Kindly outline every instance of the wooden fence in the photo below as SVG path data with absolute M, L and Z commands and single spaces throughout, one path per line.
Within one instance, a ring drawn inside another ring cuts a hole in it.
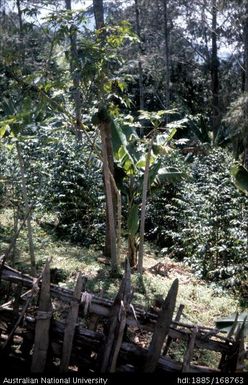
M 74 290 L 66 289 L 50 283 L 50 269 L 48 260 L 40 277 L 35 279 L 8 266 L 3 261 L 0 269 L 2 285 L 8 282 L 14 295 L 12 299 L 0 306 L 0 353 L 2 362 L 10 362 L 19 369 L 19 365 L 32 373 L 63 373 L 75 370 L 86 373 L 141 372 L 157 372 L 161 373 L 172 372 L 199 373 L 231 373 L 243 371 L 246 353 L 244 346 L 244 324 L 239 327 L 235 322 L 232 329 L 225 337 L 218 329 L 186 324 L 180 321 L 183 310 L 183 304 L 176 310 L 176 301 L 179 282 L 175 279 L 159 311 L 147 311 L 142 306 L 132 306 L 132 291 L 129 265 L 126 261 L 125 273 L 114 301 L 88 293 L 85 289 L 85 278 L 79 273 L 77 277 Z M 217 352 L 218 363 L 215 367 L 201 366 L 193 363 L 195 351 L 200 350 Z M 183 342 L 184 349 L 181 361 L 172 359 L 173 351 Z M 146 334 L 147 346 L 143 347 L 136 341 L 135 335 Z

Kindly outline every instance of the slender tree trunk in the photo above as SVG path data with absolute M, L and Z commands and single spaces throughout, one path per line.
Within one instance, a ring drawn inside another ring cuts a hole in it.
M 142 198 L 141 214 L 140 229 L 140 242 L 139 246 L 138 265 L 138 271 L 141 275 L 143 272 L 143 266 L 144 244 L 145 222 L 146 205 L 148 188 L 149 176 L 150 163 L 152 147 L 154 139 L 153 135 L 150 141 L 146 158 L 145 170 L 144 175 L 143 185 Z
M 163 0 L 163 6 L 164 26 L 164 45 L 165 49 L 164 53 L 165 61 L 165 105 L 166 109 L 170 109 L 170 33 L 168 21 L 168 0 Z
M 25 212 L 25 216 L 27 217 L 26 223 L 27 223 L 28 236 L 29 248 L 30 257 L 31 265 L 31 272 L 32 276 L 35 276 L 36 272 L 35 254 L 34 250 L 33 235 L 31 220 L 30 209 L 28 199 L 27 187 L 25 173 L 25 167 L 21 152 L 21 148 L 19 144 L 17 143 L 16 145 L 18 158 L 19 168 L 20 166 L 21 180 L 21 186 L 24 203 Z
M 105 106 L 100 106 L 98 112 L 99 126 L 101 134 L 102 150 L 104 161 L 103 167 L 106 202 L 106 232 L 104 254 L 111 259 L 112 272 L 114 273 L 118 270 L 118 266 L 116 244 L 117 210 L 117 196 L 110 175 L 114 176 L 114 161 L 112 143 L 112 133 L 111 120 L 107 115 L 107 110 Z M 98 31 L 104 27 L 104 13 L 103 0 L 93 0 L 93 8 L 96 26 Z M 103 91 L 99 90 L 100 100 L 104 99 Z M 102 43 L 104 44 L 105 40 L 105 33 L 101 34 Z
M 93 6 L 95 21 L 96 25 L 96 29 L 98 30 L 104 27 L 104 13 L 103 0 L 93 0 Z
M 114 177 L 114 161 L 112 143 L 112 136 L 111 123 L 109 120 L 108 122 L 104 122 L 103 126 L 104 132 L 106 138 L 105 143 L 105 148 L 107 156 L 108 162 L 108 168 L 113 177 Z M 109 221 L 108 205 L 107 204 L 106 221 L 106 229 L 105 242 L 104 253 L 106 257 L 111 258 L 111 236 L 112 238 L 111 231 L 111 224 Z M 114 220 L 115 228 L 117 225 L 117 198 L 116 194 L 115 189 L 112 183 L 111 184 L 112 198 L 113 204 L 114 216 Z M 107 201 L 107 196 L 106 185 L 104 184 L 105 188 L 106 199 Z
M 20 46 L 22 65 L 22 66 L 24 70 L 25 56 L 24 42 L 23 39 L 24 38 L 23 29 L 22 12 L 21 7 L 20 0 L 16 0 L 17 9 L 18 13 L 19 29 Z
M 25 172 L 25 167 L 21 153 L 21 149 L 20 144 L 16 143 L 17 154 L 18 156 L 18 160 L 21 176 L 21 186 L 24 203 L 25 215 L 27 218 L 26 222 L 27 226 L 28 234 L 29 250 L 31 265 L 31 273 L 33 276 L 36 274 L 36 270 L 35 255 L 34 250 L 33 235 L 31 221 L 31 212 L 28 201 L 27 187 L 26 183 Z M 21 44 L 22 60 L 22 72 L 24 72 L 25 66 L 25 50 L 23 38 L 24 38 L 23 25 L 22 14 L 20 0 L 16 0 L 17 9 L 18 11 L 19 31 L 19 35 Z M 16 236 L 15 239 L 16 242 Z
M 211 34 L 212 42 L 211 65 L 211 77 L 212 99 L 212 120 L 213 142 L 216 139 L 221 119 L 219 103 L 219 62 L 218 58 L 217 37 L 217 7 L 216 0 L 212 0 L 212 30 Z
M 14 208 L 14 220 L 13 227 L 14 233 L 13 244 L 13 248 L 11 254 L 11 259 L 12 267 L 15 267 L 16 259 L 16 243 L 17 239 L 16 235 L 18 230 L 19 220 L 19 210 L 17 206 L 16 211 Z
M 74 101 L 75 113 L 76 122 L 75 123 L 75 133 L 78 140 L 82 141 L 81 122 L 81 100 L 80 83 L 80 79 L 79 60 L 77 48 L 77 34 L 75 26 L 72 25 L 70 28 L 70 70 L 73 82 L 73 88 L 71 92 L 73 101 Z M 65 3 L 67 11 L 71 11 L 71 0 L 65 0 Z
M 109 244 L 111 255 L 111 267 L 112 273 L 116 273 L 118 269 L 117 262 L 116 238 L 115 215 L 114 210 L 112 185 L 111 181 L 109 165 L 108 160 L 108 155 L 106 147 L 106 143 L 107 139 L 106 132 L 105 123 L 100 124 L 101 141 L 102 145 L 103 163 L 104 180 L 106 195 L 107 217 L 108 221 L 109 231 Z
M 139 0 L 135 0 L 135 4 L 136 22 L 136 32 L 139 39 L 139 45 L 138 43 L 139 53 L 138 67 L 139 75 L 139 108 L 140 110 L 144 110 L 144 90 L 143 77 L 142 58 L 142 53 L 143 53 L 142 49 L 141 36 L 140 17 L 140 7 Z
M 244 50 L 244 68 L 245 72 L 244 91 L 246 93 L 248 93 L 248 0 L 246 0 L 245 5 L 245 13 L 243 29 Z M 248 170 L 248 138 L 244 138 L 244 165 Z M 248 109 L 246 106 L 246 119 L 248 119 Z
M 245 14 L 243 28 L 243 32 L 244 50 L 244 66 L 245 74 L 244 91 L 247 92 L 248 92 L 248 0 L 245 3 Z

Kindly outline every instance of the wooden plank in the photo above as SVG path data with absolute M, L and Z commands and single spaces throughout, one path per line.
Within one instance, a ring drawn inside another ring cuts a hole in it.
M 231 340 L 219 334 L 217 329 L 207 328 L 199 326 L 199 332 L 202 330 L 203 334 L 196 337 L 196 346 L 200 348 L 208 349 L 213 351 L 228 352 Z M 100 317 L 108 318 L 110 315 L 110 310 L 113 305 L 113 301 L 96 295 L 92 295 L 92 299 L 90 309 L 88 309 L 89 314 L 93 314 Z M 158 313 L 154 311 L 148 311 L 140 306 L 135 306 L 135 311 L 140 325 L 144 330 L 153 331 L 158 317 Z M 25 275 L 12 268 L 7 265 L 4 266 L 2 278 L 8 281 L 17 283 L 22 282 L 23 286 L 28 288 L 32 287 L 33 282 L 33 278 L 27 275 Z M 170 336 L 175 339 L 187 339 L 190 331 L 191 331 L 194 325 L 190 325 L 180 322 L 176 322 L 172 321 L 169 332 Z M 51 295 L 65 302 L 70 302 L 73 296 L 73 291 L 69 289 L 60 287 L 56 285 L 51 284 Z M 128 310 L 127 313 L 127 326 L 137 326 L 137 322 L 135 319 L 132 311 Z M 80 303 L 80 315 L 84 315 L 84 305 Z M 214 338 L 212 340 L 210 334 L 213 334 Z M 205 329 L 209 336 L 206 336 Z
M 240 336 L 239 347 L 237 355 L 236 373 L 239 373 L 244 371 L 245 369 L 245 358 L 246 354 L 245 347 L 245 342 L 244 329 L 242 333 Z
M 49 336 L 50 322 L 52 315 L 52 310 L 50 298 L 50 270 L 49 261 L 47 260 L 43 271 L 42 278 L 42 282 L 39 302 L 39 306 L 36 318 L 35 336 L 34 343 L 34 347 L 32 359 L 31 372 L 34 373 L 43 373 L 45 369 L 47 357 L 48 348 L 49 344 Z
M 183 361 L 182 372 L 189 372 L 190 368 L 190 363 L 192 359 L 193 355 L 193 352 L 195 345 L 196 336 L 198 332 L 198 328 L 196 326 L 192 331 L 191 335 L 189 339 L 184 357 Z
M 13 312 L 18 315 L 19 309 L 19 304 L 21 296 L 22 290 L 22 284 L 20 283 L 18 283 L 15 291 L 14 297 L 13 308 Z
M 101 373 L 111 372 L 115 372 L 116 368 L 116 365 L 122 342 L 125 328 L 126 324 L 126 314 L 130 304 L 131 298 L 131 276 L 130 267 L 128 259 L 126 259 L 125 274 L 123 278 L 117 295 L 114 301 L 110 316 L 109 321 L 108 331 L 102 355 L 100 355 L 101 364 L 100 369 Z
M 78 317 L 79 306 L 81 297 L 81 291 L 83 282 L 81 273 L 79 271 L 77 278 L 74 294 L 70 307 L 65 326 L 63 345 L 62 357 L 60 367 L 60 373 L 63 373 L 67 371 L 70 360 L 75 329 Z
M 142 370 L 147 354 L 147 350 L 130 343 L 123 342 L 120 354 L 121 362 L 128 363 L 132 363 L 138 371 Z M 175 361 L 168 357 L 160 356 L 157 367 L 158 371 L 162 371 L 165 375 L 169 372 L 181 372 L 182 366 L 180 362 Z M 204 372 L 209 373 L 218 373 L 221 372 L 217 369 L 213 369 L 208 367 L 196 365 L 191 365 L 189 371 L 193 373 L 200 373 Z
M 231 366 L 235 372 L 241 372 L 244 370 L 244 366 L 245 350 L 244 343 L 245 335 L 244 335 L 246 323 L 247 322 L 247 318 L 246 316 L 236 335 L 234 349 L 234 353 L 232 358 L 232 362 Z
M 85 349 L 92 348 L 92 351 L 98 353 L 103 343 L 103 334 L 98 332 L 94 332 L 80 326 L 75 329 L 75 338 L 72 350 L 76 363 L 80 364 L 84 359 L 84 353 Z M 120 365 L 130 363 L 135 366 L 136 370 L 141 371 L 147 356 L 147 350 L 138 346 L 133 343 L 123 342 L 121 346 L 119 357 Z M 62 322 L 54 319 L 51 325 L 51 332 L 52 344 L 55 344 L 59 346 L 58 352 L 59 356 L 62 349 L 61 342 L 63 339 L 65 324 Z M 165 373 L 170 372 L 180 372 L 182 368 L 182 364 L 167 357 L 160 356 L 158 363 L 157 369 Z M 195 365 L 191 365 L 189 371 L 192 373 L 199 373 L 203 372 L 210 373 L 219 373 L 220 370 Z M 0 319 L 7 322 L 8 320 L 11 322 L 13 315 L 12 309 L 2 309 L 0 312 Z M 31 333 L 34 333 L 35 325 L 35 319 L 27 315 L 26 320 L 26 330 Z
M 163 304 L 160 312 L 158 316 L 157 324 L 156 324 L 151 342 L 148 351 L 146 363 L 144 368 L 144 372 L 148 373 L 150 372 L 154 372 L 158 363 L 165 338 L 168 335 L 170 326 L 172 321 L 173 313 L 175 308 L 178 289 L 179 283 L 178 279 L 175 279 L 171 287 Z
M 180 304 L 180 305 L 177 312 L 174 322 L 179 322 L 182 315 L 184 309 L 184 305 L 182 304 Z M 173 340 L 173 339 L 169 334 L 168 336 L 164 350 L 163 355 L 165 356 L 168 352 L 170 346 Z M 174 326 L 177 327 L 177 325 Z
M 218 367 L 221 371 L 225 372 L 228 371 L 229 362 L 228 364 L 229 359 L 228 354 L 229 350 L 222 352 L 221 359 Z M 238 319 L 239 315 L 237 311 L 234 322 L 228 334 L 228 339 L 231 339 L 233 336 L 237 327 L 238 323 Z M 226 344 L 228 344 L 227 342 Z
M 1 354 L 3 354 L 5 350 L 8 346 L 12 339 L 17 328 L 20 324 L 27 310 L 30 303 L 34 296 L 38 293 L 39 289 L 38 285 L 39 281 L 41 278 L 41 276 L 39 277 L 33 281 L 33 285 L 29 295 L 21 312 L 11 331 L 8 336 L 7 340 L 4 343 L 1 348 Z
M 232 345 L 231 341 L 225 342 L 227 341 L 220 341 L 212 339 L 210 336 L 207 336 L 206 339 L 204 333 L 203 335 L 197 334 L 195 344 L 197 348 L 206 349 L 212 351 L 224 353 L 228 353 L 229 350 Z M 185 340 L 187 341 L 191 332 L 191 331 L 182 330 L 178 329 L 174 329 L 173 327 L 170 327 L 169 334 L 173 339 L 180 339 Z
M 228 351 L 222 356 L 221 361 L 219 366 L 220 370 L 224 373 L 233 373 L 237 371 L 242 371 L 244 356 L 245 358 L 244 349 L 244 331 L 246 322 L 246 318 L 243 323 L 237 327 L 236 334 L 235 333 L 233 343 L 231 347 L 229 347 Z M 235 327 L 234 329 L 233 327 L 233 333 L 234 331 Z

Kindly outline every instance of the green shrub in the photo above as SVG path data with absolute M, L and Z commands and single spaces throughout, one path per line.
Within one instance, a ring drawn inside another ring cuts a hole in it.
M 229 171 L 232 159 L 223 149 L 213 149 L 208 155 L 196 157 L 191 165 L 192 176 L 189 180 L 185 180 L 177 187 L 164 189 L 158 193 L 157 197 L 149 207 L 149 219 L 159 244 L 165 253 L 171 253 L 177 258 L 183 259 L 187 263 L 192 266 L 198 275 L 215 282 L 221 283 L 224 287 L 235 288 L 242 287 L 243 282 L 247 281 L 248 273 L 247 247 L 248 217 L 247 198 L 236 189 L 231 180 Z

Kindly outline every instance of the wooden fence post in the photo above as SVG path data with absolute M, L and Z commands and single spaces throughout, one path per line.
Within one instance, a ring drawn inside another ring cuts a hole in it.
M 238 329 L 235 337 L 235 341 L 233 349 L 233 355 L 231 361 L 230 367 L 232 372 L 242 372 L 244 368 L 244 358 L 245 356 L 244 351 L 245 353 L 244 344 L 244 334 L 247 317 L 246 317 L 243 322 L 241 326 Z
M 221 372 L 225 373 L 229 372 L 229 368 L 230 360 L 229 354 L 225 352 L 226 353 L 222 353 L 221 359 L 218 367 L 221 371 Z M 229 332 L 227 337 L 228 341 L 225 343 L 229 345 L 231 341 L 231 340 L 235 334 L 236 328 L 237 330 L 238 320 L 239 315 L 240 314 L 236 313 L 235 319 L 233 324 Z
M 194 328 L 193 329 L 191 335 L 190 334 L 189 339 L 184 357 L 182 369 L 182 372 L 189 372 L 190 367 L 190 363 L 192 359 L 195 342 L 198 331 L 198 328 L 196 327 Z
M 180 304 L 180 305 L 177 312 L 174 322 L 179 322 L 182 315 L 184 309 L 184 305 L 182 304 Z M 168 352 L 170 346 L 173 340 L 174 339 L 170 336 L 168 336 L 165 347 L 164 348 L 163 355 L 165 356 Z
M 75 332 L 76 323 L 77 323 L 79 307 L 80 303 L 82 286 L 83 282 L 81 273 L 79 272 L 77 276 L 77 280 L 72 300 L 71 301 L 70 307 L 65 326 L 64 335 L 63 346 L 62 357 L 60 367 L 60 374 L 67 371 L 70 360 L 72 348 L 73 340 Z
M 50 323 L 52 315 L 52 311 L 50 297 L 50 269 L 49 262 L 47 259 L 45 266 L 42 277 L 42 282 L 39 303 L 39 307 L 37 312 L 36 321 L 35 333 L 34 346 L 31 369 L 31 373 L 40 373 L 44 372 L 46 364 L 48 348 L 49 344 L 49 335 Z
M 154 331 L 152 339 L 148 350 L 147 357 L 144 369 L 144 372 L 148 373 L 150 372 L 154 372 L 158 363 L 163 345 L 165 338 L 168 334 L 170 326 L 172 321 L 174 309 L 175 309 L 176 301 L 178 290 L 179 283 L 178 279 L 175 279 L 169 291 L 160 311 Z
M 100 368 L 101 373 L 111 372 L 115 372 L 117 360 L 122 342 L 125 328 L 126 324 L 126 314 L 130 304 L 131 298 L 131 278 L 130 267 L 128 259 L 126 259 L 125 274 L 123 278 L 117 295 L 112 306 L 109 321 L 109 326 L 107 335 L 102 356 L 101 369 Z

